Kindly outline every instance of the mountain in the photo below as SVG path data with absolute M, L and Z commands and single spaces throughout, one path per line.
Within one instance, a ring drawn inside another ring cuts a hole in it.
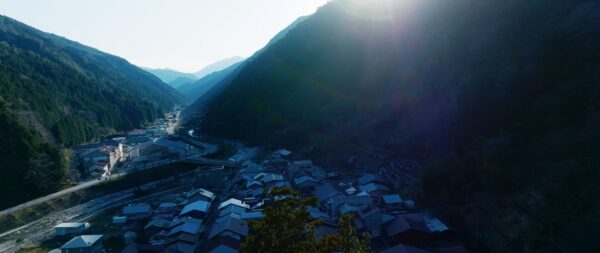
M 201 70 L 197 72 L 193 73 L 193 75 L 197 77 L 196 78 L 200 79 L 214 72 L 226 69 L 227 68 L 234 64 L 235 64 L 244 60 L 244 58 L 237 56 L 221 60 L 205 67 Z
M 191 83 L 195 82 L 196 80 L 195 78 L 183 77 L 183 76 L 175 79 L 168 83 L 170 86 L 176 89 L 178 89 L 182 86 Z
M 247 62 L 252 61 L 265 50 L 281 39 L 284 38 L 287 33 L 307 18 L 307 16 L 304 16 L 297 19 L 277 34 L 262 48 L 256 52 L 249 58 L 234 64 L 220 71 L 210 74 L 194 83 L 190 83 L 184 86 L 181 86 L 178 90 L 187 97 L 191 101 L 195 101 L 186 110 L 186 114 L 194 114 L 192 113 L 203 111 L 206 105 L 220 93 L 237 75 L 241 69 L 243 69 Z
M 182 94 L 185 94 L 186 98 L 190 101 L 195 101 L 199 99 L 212 89 L 217 86 L 220 82 L 233 73 L 243 62 L 238 62 L 222 70 L 214 72 L 210 74 L 205 76 L 194 82 L 189 82 L 180 86 L 176 89 Z
M 316 157 L 340 167 L 348 166 L 348 157 L 358 157 L 373 148 L 383 148 L 395 155 L 420 160 L 424 165 L 419 192 L 422 202 L 441 211 L 451 224 L 497 252 L 565 252 L 589 252 L 599 246 L 593 236 L 600 219 L 595 213 L 600 202 L 595 196 L 599 193 L 600 135 L 600 67 L 600 3 L 587 1 L 523 1 L 513 0 L 493 2 L 472 0 L 372 1 L 346 0 L 330 2 L 288 32 L 285 36 L 245 63 L 208 105 L 200 126 L 204 133 L 266 145 L 292 147 L 312 146 Z M 338 152 L 347 156 L 318 156 Z
M 82 143 L 96 139 L 101 135 L 139 127 L 145 122 L 154 120 L 181 103 L 184 99 L 178 92 L 147 72 L 130 64 L 125 60 L 52 34 L 42 32 L 5 16 L 0 16 L 0 95 L 2 122 L 3 149 L 0 155 L 0 170 L 3 175 L 0 179 L 0 195 L 3 205 L 9 205 L 56 190 L 65 183 L 64 164 L 60 148 Z
M 147 71 L 159 78 L 165 83 L 169 84 L 170 85 L 174 88 L 178 88 L 178 85 L 182 84 L 181 80 L 195 80 L 197 79 L 195 75 L 181 72 L 169 69 L 159 69 L 145 68 L 143 69 Z

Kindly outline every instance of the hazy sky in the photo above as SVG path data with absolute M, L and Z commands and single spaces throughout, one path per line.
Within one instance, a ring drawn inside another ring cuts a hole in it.
M 329 0 L 0 0 L 0 14 L 11 17 L 41 30 L 57 34 L 112 54 L 120 56 L 139 66 L 158 68 L 169 68 L 189 72 L 196 71 L 209 64 L 225 58 L 236 56 L 247 57 L 265 45 L 277 33 L 300 16 L 311 14 Z

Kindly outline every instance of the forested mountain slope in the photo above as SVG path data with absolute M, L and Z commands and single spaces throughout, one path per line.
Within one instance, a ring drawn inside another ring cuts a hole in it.
M 0 16 L 0 101 L 1 105 L 0 124 L 2 139 L 0 158 L 0 196 L 3 200 L 1 205 L 9 206 L 58 189 L 65 184 L 65 164 L 61 148 L 97 139 L 100 135 L 140 127 L 143 122 L 151 121 L 173 108 L 184 99 L 177 91 L 163 83 L 157 78 L 122 59 L 52 34 L 45 33 L 6 17 Z
M 340 1 L 330 3 L 297 26 L 246 64 L 219 95 L 209 104 L 201 126 L 206 133 L 255 143 L 293 146 L 312 145 L 321 151 L 342 150 L 358 154 L 370 146 L 384 147 L 400 155 L 423 161 L 427 166 L 422 179 L 422 197 L 432 206 L 440 206 L 457 226 L 462 226 L 498 252 L 560 252 L 561 247 L 569 252 L 586 252 L 599 246 L 591 236 L 600 219 L 597 215 L 600 173 L 600 85 L 600 3 L 588 1 L 523 1 L 513 0 L 492 2 L 471 0 L 445 1 Z
M 182 97 L 177 91 L 166 85 L 157 78 L 122 59 L 79 44 L 60 37 L 42 32 L 6 17 L 0 17 L 0 84 L 0 95 L 14 111 L 25 119 L 26 123 L 33 126 L 50 137 L 49 132 L 56 138 L 56 142 L 70 145 L 84 142 L 98 136 L 101 131 L 121 130 L 139 127 L 142 122 L 152 120 L 180 102 Z
M 203 96 L 228 76 L 232 74 L 243 62 L 239 62 L 222 70 L 214 72 L 201 78 L 198 80 L 184 84 L 176 89 L 181 93 L 186 95 L 184 96 L 190 101 L 195 101 Z

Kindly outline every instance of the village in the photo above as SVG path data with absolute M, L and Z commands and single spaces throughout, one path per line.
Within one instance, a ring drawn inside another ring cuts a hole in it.
M 232 171 L 220 166 L 206 166 L 197 168 L 189 178 L 195 179 L 192 185 L 179 192 L 168 194 L 118 207 L 87 221 L 62 223 L 55 226 L 52 242 L 63 245 L 50 252 L 121 252 L 125 253 L 146 252 L 200 252 L 221 253 L 238 252 L 241 244 L 251 231 L 247 221 L 264 218 L 263 208 L 276 200 L 266 198 L 263 193 L 277 187 L 291 187 L 306 196 L 315 195 L 319 203 L 308 210 L 311 218 L 324 222 L 316 231 L 317 240 L 328 234 L 337 233 L 337 219 L 345 214 L 352 214 L 357 229 L 370 233 L 373 251 L 389 253 L 397 252 L 412 253 L 439 252 L 444 253 L 468 252 L 461 242 L 461 236 L 430 211 L 420 209 L 417 203 L 408 196 L 402 195 L 403 185 L 406 181 L 401 179 L 403 172 L 415 170 L 413 166 L 398 161 L 390 167 L 353 173 L 341 173 L 323 168 L 309 160 L 286 149 L 280 149 L 268 153 L 264 161 L 252 161 L 251 157 L 239 152 L 229 159 L 242 162 L 243 167 Z M 141 156 L 152 157 L 153 152 L 145 151 L 147 142 L 141 142 L 143 147 L 129 149 L 127 159 L 134 160 Z M 180 149 L 158 143 L 152 150 L 168 147 L 175 151 Z M 189 154 L 182 151 L 179 155 Z
M 181 138 L 172 135 L 179 122 L 180 110 L 165 114 L 164 118 L 159 119 L 145 129 L 138 129 L 126 132 L 121 135 L 112 136 L 100 142 L 73 147 L 71 155 L 71 169 L 73 178 L 77 179 L 79 183 L 94 180 L 109 179 L 113 174 L 118 173 L 124 174 L 166 165 L 184 159 L 203 155 L 216 149 L 209 144 L 203 143 L 192 145 Z

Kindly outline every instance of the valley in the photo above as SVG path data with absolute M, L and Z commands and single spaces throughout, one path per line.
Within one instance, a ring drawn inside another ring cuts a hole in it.
M 215 2 L 206 14 L 207 3 L 188 2 L 196 8 L 178 8 L 179 12 L 194 10 L 204 15 L 175 15 L 164 11 L 178 6 L 174 3 L 158 7 L 150 1 L 131 10 L 157 9 L 161 15 L 150 18 L 136 11 L 136 23 L 121 13 L 86 25 L 117 22 L 94 31 L 76 32 L 82 25 L 57 26 L 105 48 L 105 52 L 0 14 L 0 252 L 124 252 L 234 253 L 238 252 L 455 253 L 475 252 L 492 253 L 514 252 L 533 253 L 594 252 L 600 245 L 593 237 L 600 219 L 598 215 L 600 186 L 600 85 L 600 2 L 547 0 L 485 2 L 474 0 L 333 0 L 315 4 L 314 14 L 286 13 L 272 1 L 253 16 L 249 10 L 230 12 L 230 3 Z M 277 22 L 268 13 L 286 16 Z M 115 7 L 104 2 L 108 14 Z M 144 44 L 131 38 L 144 37 Z M 32 20 L 46 16 L 28 15 Z

